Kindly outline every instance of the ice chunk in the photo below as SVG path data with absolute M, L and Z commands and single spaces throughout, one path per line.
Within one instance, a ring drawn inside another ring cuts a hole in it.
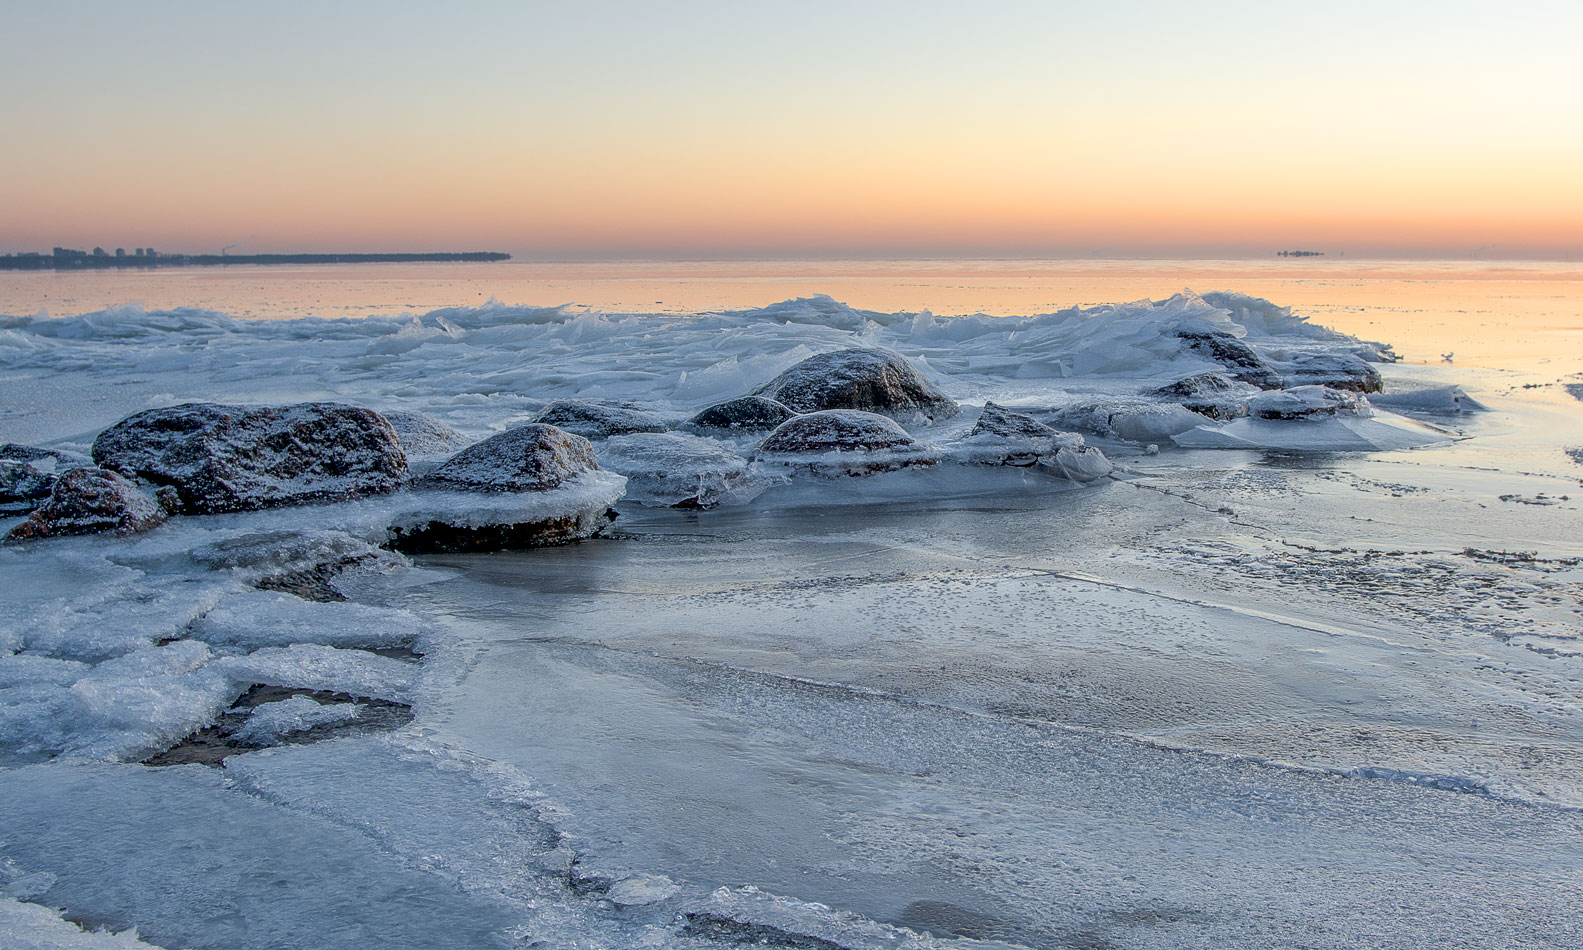
M 419 642 L 426 628 L 410 611 L 348 603 L 325 603 L 311 601 L 287 594 L 259 591 L 230 596 L 193 623 L 190 635 L 209 643 L 251 650 L 268 646 L 288 646 L 294 643 L 315 643 L 348 648 L 409 646 Z
M 682 433 L 637 433 L 612 437 L 603 444 L 601 451 L 605 466 L 628 477 L 627 496 L 637 501 L 660 505 L 709 506 L 744 485 L 748 471 L 748 461 L 717 442 Z
M 267 746 L 276 743 L 288 735 L 320 726 L 347 722 L 358 719 L 363 707 L 353 703 L 322 704 L 305 696 L 295 695 L 284 700 L 262 704 L 256 707 L 243 725 L 233 733 L 231 738 L 240 745 Z
M 238 685 L 261 683 L 292 688 L 333 691 L 406 703 L 411 703 L 418 672 L 417 666 L 364 651 L 311 644 L 296 644 L 291 646 L 263 648 L 245 656 L 220 658 L 211 667 Z

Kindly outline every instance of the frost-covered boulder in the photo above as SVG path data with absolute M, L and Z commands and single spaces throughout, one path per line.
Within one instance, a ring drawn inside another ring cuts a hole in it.
M 700 411 L 686 423 L 686 427 L 695 431 L 729 434 L 768 431 L 772 430 L 796 414 L 794 410 L 772 399 L 756 396 L 745 396 L 712 405 Z
M 941 456 L 940 451 L 916 440 L 891 418 L 875 413 L 853 410 L 824 410 L 794 417 L 775 429 L 760 445 L 755 457 L 758 461 L 807 469 L 823 474 L 863 475 L 896 470 L 912 466 L 934 464 Z
M 11 443 L 0 444 L 0 514 L 26 512 L 38 506 L 49 496 L 57 475 L 69 469 L 92 464 L 88 458 L 70 453 Z
M 1259 419 L 1284 421 L 1333 416 L 1340 414 L 1359 416 L 1373 415 L 1368 399 L 1360 394 L 1317 385 L 1309 385 L 1276 392 L 1263 393 L 1249 401 L 1249 413 Z
M 610 505 L 623 495 L 626 478 L 600 470 L 589 440 L 547 424 L 531 423 L 508 430 L 465 449 L 431 471 L 387 526 L 387 546 L 405 553 L 476 552 L 527 548 L 571 542 L 593 536 L 615 517 Z
M 547 424 L 531 423 L 513 428 L 463 449 L 432 470 L 423 480 L 424 486 L 473 491 L 496 491 L 507 492 L 542 491 L 558 487 L 571 477 L 599 469 L 593 448 L 586 438 Z
M 448 456 L 465 447 L 469 442 L 460 432 L 437 418 L 422 412 L 402 410 L 382 412 L 396 433 L 408 460 Z
M 706 507 L 717 503 L 726 494 L 743 483 L 748 470 L 748 461 L 719 443 L 683 433 L 636 433 L 612 437 L 601 445 L 603 466 L 628 477 L 628 497 L 641 502 L 680 507 Z
M 12 529 L 5 538 L 8 543 L 49 537 L 112 532 L 123 535 L 145 531 L 163 522 L 168 515 L 157 501 L 129 480 L 112 472 L 82 466 L 63 473 L 55 481 L 48 499 L 21 524 Z
M 911 421 L 932 421 L 949 417 L 957 413 L 957 405 L 919 372 L 905 357 L 889 350 L 874 348 L 852 348 L 814 355 L 793 366 L 756 391 L 754 395 L 773 399 L 798 412 L 809 413 L 827 410 L 859 410 Z
M 1227 375 L 1234 379 L 1249 383 L 1261 389 L 1279 389 L 1283 384 L 1280 374 L 1272 364 L 1245 342 L 1232 334 L 1194 321 L 1183 321 L 1177 334 L 1191 352 L 1225 366 Z
M 1306 385 L 1322 385 L 1338 390 L 1345 390 L 1362 393 L 1378 393 L 1384 387 L 1380 373 L 1358 356 L 1343 353 L 1305 355 L 1297 357 L 1283 367 L 1288 385 L 1294 387 Z
M 1054 455 L 1062 447 L 1080 449 L 1085 445 L 1082 436 L 1075 433 L 1059 431 L 1025 414 L 1014 412 L 993 402 L 986 402 L 975 425 L 966 436 L 947 445 L 948 453 L 954 460 L 967 463 L 1020 466 L 1033 466 L 1041 457 Z
M 1258 391 L 1255 386 L 1234 380 L 1225 374 L 1211 372 L 1192 375 L 1152 390 L 1148 394 L 1172 401 L 1192 411 L 1214 419 L 1228 420 L 1247 414 L 1246 400 Z
M 661 418 L 651 413 L 627 407 L 607 405 L 577 400 L 559 400 L 551 403 L 535 418 L 535 422 L 555 426 L 568 432 L 592 439 L 600 439 L 622 434 L 638 432 L 662 432 L 669 428 Z
M 381 415 L 369 409 L 333 403 L 310 403 L 284 406 L 189 404 L 140 412 L 100 433 L 91 450 L 99 466 L 173 489 L 183 512 L 210 513 L 343 500 L 398 490 L 407 480 L 406 458 L 394 429 Z

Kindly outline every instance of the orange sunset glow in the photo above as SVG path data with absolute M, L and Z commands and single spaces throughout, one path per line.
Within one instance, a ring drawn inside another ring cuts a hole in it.
M 246 11 L 179 3 L 129 9 L 103 3 L 15 10 L 0 45 L 0 72 L 8 88 L 29 90 L 0 106 L 8 141 L 0 192 L 0 251 L 68 244 L 149 244 L 200 252 L 243 241 L 250 251 L 491 247 L 531 257 L 806 255 L 1264 254 L 1276 246 L 1318 246 L 1349 255 L 1576 258 L 1583 241 L 1583 119 L 1572 100 L 1583 79 L 1570 39 L 1583 32 L 1583 17 L 1569 4 L 1530 4 L 1498 16 L 1476 3 L 1439 4 L 1431 17 L 1396 7 L 1343 3 L 1291 12 L 1235 3 L 1196 9 L 1142 2 L 1101 10 L 1063 4 L 921 5 L 901 18 L 875 6 L 776 11 L 754 5 L 613 3 L 438 13 L 407 4 L 339 8 L 298 19 L 285 7 Z

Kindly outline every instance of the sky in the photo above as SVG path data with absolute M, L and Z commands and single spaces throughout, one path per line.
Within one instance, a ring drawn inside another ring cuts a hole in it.
M 1572 2 L 1082 2 L 731 2 L 568 0 L 553 3 L 93 2 L 0 0 L 0 252 L 100 245 L 192 252 L 501 250 L 526 258 L 1263 256 L 1286 247 L 1368 257 L 1583 259 L 1583 4 Z

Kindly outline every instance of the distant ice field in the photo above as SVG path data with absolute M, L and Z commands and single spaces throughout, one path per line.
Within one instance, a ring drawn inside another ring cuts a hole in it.
M 7 278 L 0 316 L 0 440 L 84 451 L 100 429 L 137 410 L 195 400 L 275 403 L 322 399 L 427 413 L 480 440 L 567 398 L 628 404 L 677 425 L 708 404 L 747 393 L 810 354 L 860 345 L 899 352 L 962 407 L 956 417 L 908 427 L 942 462 L 860 478 L 777 474 L 704 510 L 669 509 L 630 491 L 611 530 L 582 544 L 497 554 L 406 557 L 380 549 L 381 502 L 173 519 L 144 536 L 69 538 L 0 550 L 0 946 L 321 947 L 1367 947 L 1583 945 L 1583 425 L 1583 277 L 1565 265 L 1392 265 L 1326 261 L 1273 265 L 860 263 L 818 268 L 657 265 L 224 273 Z M 1202 422 L 1261 448 L 1180 448 L 1158 387 L 1220 366 L 1182 344 L 1181 329 L 1233 335 L 1284 368 L 1340 355 L 1364 358 L 1385 380 L 1373 413 L 1335 423 L 1393 449 L 1342 451 L 1316 421 Z M 1082 434 L 1117 466 L 1112 476 L 1082 486 L 1041 469 L 964 464 L 951 451 L 990 400 L 1062 428 L 1113 420 Z M 249 743 L 219 764 L 143 765 L 222 727 Z M 334 561 L 333 603 L 277 581 Z M 589 295 L 526 297 L 499 276 Z M 938 315 L 895 301 L 939 294 Z M 55 306 L 115 291 L 115 306 Z M 1067 288 L 1066 302 L 1009 308 Z M 751 457 L 753 436 L 719 443 Z

